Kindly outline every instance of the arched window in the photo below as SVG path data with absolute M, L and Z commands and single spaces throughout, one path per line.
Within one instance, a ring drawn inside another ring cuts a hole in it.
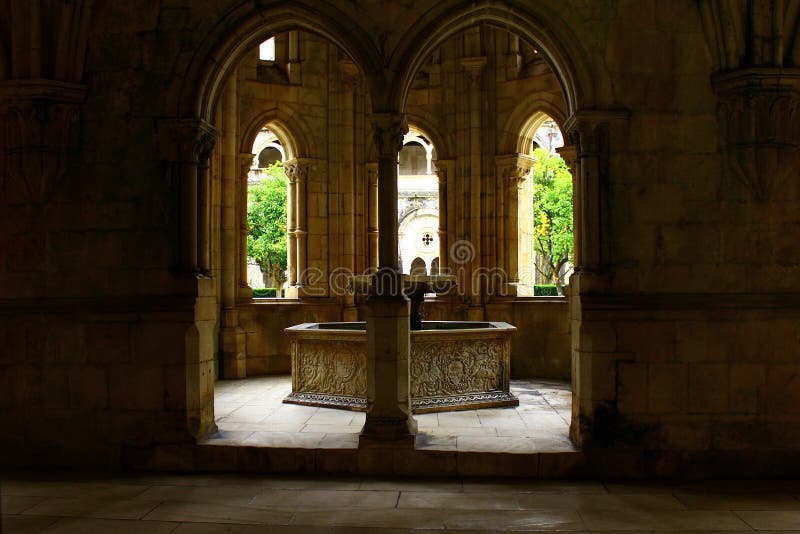
M 259 49 L 259 59 L 263 61 L 275 61 L 276 56 L 275 51 L 275 37 L 270 37 L 265 41 L 260 44 Z
M 247 262 L 248 284 L 253 290 L 253 297 L 284 297 L 284 287 L 287 277 L 287 244 L 288 180 L 282 164 L 285 157 L 285 153 L 276 135 L 264 126 L 258 134 L 253 144 L 252 152 L 255 156 L 248 178 L 247 203 Z
M 398 237 L 399 255 L 402 271 L 406 273 L 427 274 L 427 266 L 432 264 L 433 259 L 439 255 L 439 238 L 438 234 L 439 218 L 438 178 L 432 169 L 434 150 L 433 144 L 420 132 L 412 128 L 404 137 L 404 144 L 398 156 L 398 214 L 399 220 Z

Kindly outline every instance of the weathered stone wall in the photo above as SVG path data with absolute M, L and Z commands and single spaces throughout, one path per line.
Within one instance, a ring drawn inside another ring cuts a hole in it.
M 799 139 L 797 18 L 781 2 L 753 3 L 669 2 L 472 2 L 462 1 L 366 2 L 252 3 L 232 1 L 203 4 L 154 0 L 142 3 L 74 2 L 40 24 L 23 8 L 0 20 L 1 162 L 0 279 L 2 350 L 0 364 L 3 463 L 116 464 L 123 449 L 192 440 L 213 427 L 213 365 L 221 327 L 236 341 L 258 320 L 238 304 L 221 306 L 222 246 L 213 234 L 218 225 L 225 189 L 206 179 L 205 163 L 226 180 L 214 159 L 218 106 L 243 48 L 254 48 L 267 34 L 303 27 L 335 39 L 365 76 L 358 80 L 336 78 L 353 70 L 327 47 L 328 69 L 301 81 L 340 84 L 319 94 L 340 95 L 339 114 L 326 114 L 316 157 L 323 159 L 318 182 L 307 182 L 328 206 L 311 214 L 319 239 L 307 243 L 308 260 L 330 267 L 368 265 L 369 241 L 350 230 L 365 227 L 364 197 L 348 208 L 359 183 L 365 191 L 368 170 L 346 170 L 350 161 L 369 163 L 367 125 L 357 123 L 368 111 L 442 117 L 452 156 L 446 163 L 448 186 L 462 204 L 447 231 L 459 239 L 481 234 L 483 207 L 497 187 L 482 187 L 480 176 L 504 176 L 490 156 L 505 153 L 506 124 L 492 124 L 490 141 L 474 136 L 489 117 L 499 118 L 528 96 L 520 84 L 494 85 L 496 99 L 463 96 L 471 87 L 492 88 L 485 73 L 508 73 L 482 56 L 480 31 L 449 41 L 457 33 L 484 19 L 528 35 L 553 64 L 554 75 L 541 87 L 553 109 L 561 109 L 576 186 L 577 273 L 570 284 L 574 413 L 572 434 L 582 446 L 626 446 L 656 451 L 662 473 L 677 473 L 689 453 L 740 453 L 726 472 L 798 472 L 800 400 L 796 397 L 800 338 L 797 329 L 800 249 L 794 239 L 800 219 Z M 412 89 L 408 66 L 444 43 L 443 78 L 454 55 L 466 58 L 457 82 L 439 97 L 429 89 Z M 488 236 L 479 246 L 479 265 L 493 265 L 495 250 Z M 485 317 L 499 301 L 478 299 L 466 317 Z M 258 349 L 259 370 L 270 371 L 271 348 Z M 306 316 L 292 312 L 274 319 L 275 327 Z M 563 102 L 553 98 L 553 77 L 562 82 Z M 48 37 L 31 46 L 36 27 Z M 343 155 L 348 146 L 357 147 L 351 161 Z M 351 301 L 336 303 L 353 314 Z M 537 369 L 551 366 L 537 355 Z M 782 20 L 777 30 L 763 21 Z M 519 161 L 505 175 L 512 181 Z M 773 17 L 774 5 L 787 17 Z

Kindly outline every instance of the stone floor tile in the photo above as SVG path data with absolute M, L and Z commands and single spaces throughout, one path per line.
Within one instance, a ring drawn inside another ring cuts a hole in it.
M 759 511 L 739 511 L 735 512 L 738 516 L 754 529 L 759 531 L 770 530 L 789 530 L 800 531 L 800 511 L 780 510 L 769 511 L 761 510 Z
M 500 482 L 492 480 L 464 480 L 463 485 L 464 493 L 475 492 L 483 493 L 498 492 L 552 494 L 603 494 L 607 491 L 602 483 L 591 481 L 527 480 L 511 480 Z
M 301 430 L 301 432 L 306 432 L 330 434 L 359 434 L 363 426 L 350 425 L 328 424 L 309 424 L 304 425 Z
M 520 508 L 515 495 L 500 493 L 447 493 L 402 491 L 398 503 L 398 508 L 426 508 L 448 510 L 519 510 Z
M 354 412 L 345 410 L 321 409 L 306 421 L 306 425 L 350 425 L 354 418 Z
M 255 534 L 333 534 L 333 527 L 322 526 L 322 527 L 280 525 L 270 525 L 268 526 L 260 525 L 228 523 L 181 523 L 172 533 L 177 534 L 246 534 L 250 533 Z
M 536 494 L 529 493 L 515 495 L 521 509 L 556 510 L 565 509 L 584 511 L 625 510 L 663 510 L 686 510 L 685 506 L 670 494 L 636 494 L 614 495 L 601 493 L 595 494 L 578 494 L 574 493 L 552 494 Z
M 488 427 L 480 426 L 468 427 L 454 426 L 446 425 L 448 426 L 431 427 L 423 429 L 425 433 L 432 436 L 450 436 L 454 435 L 459 436 L 498 436 L 495 427 Z
M 563 531 L 585 531 L 585 526 L 579 514 L 574 511 L 565 510 L 549 511 L 526 510 L 524 511 L 471 511 L 457 512 L 447 511 L 444 521 L 448 532 L 452 529 L 490 529 L 494 532 L 503 531 L 546 531 L 550 530 Z
M 268 432 L 258 431 L 252 433 L 245 439 L 240 442 L 243 446 L 274 447 L 309 448 L 317 448 L 325 435 L 321 433 L 312 433 Z
M 0 515 L 0 531 L 4 534 L 29 534 L 33 532 L 41 532 L 60 519 L 58 517 L 38 516 L 14 515 Z
M 310 489 L 349 490 L 356 490 L 360 488 L 362 483 L 361 479 L 354 477 L 329 478 L 298 476 L 288 477 L 271 475 L 261 479 L 261 486 L 265 489 Z
M 568 384 L 550 381 L 514 380 L 510 389 L 521 397 L 521 406 L 464 411 L 420 414 L 415 416 L 419 428 L 429 436 L 420 441 L 421 447 L 430 450 L 458 450 L 458 445 L 451 436 L 493 436 L 496 442 L 485 451 L 508 451 L 507 438 L 535 438 L 539 440 L 522 445 L 518 443 L 511 448 L 516 451 L 536 452 L 536 446 L 548 451 L 576 450 L 569 443 L 567 418 L 562 417 L 557 410 L 563 408 L 569 412 L 571 408 L 571 392 Z M 241 444 L 248 438 L 260 440 L 258 436 L 249 435 L 243 438 L 231 433 L 247 431 L 332 434 L 361 432 L 365 418 L 365 413 L 282 403 L 283 398 L 291 391 L 291 377 L 286 374 L 235 381 L 218 381 L 215 387 L 216 404 L 225 411 L 217 413 L 218 426 L 224 435 L 215 436 L 214 444 Z M 260 446 L 292 447 L 292 442 L 280 443 L 277 435 Z M 347 439 L 332 438 L 332 447 L 351 447 Z M 325 426 L 345 423 L 347 428 L 333 431 Z M 258 420 L 248 420 L 253 413 Z M 263 413 L 268 414 L 263 418 L 258 417 Z
M 263 488 L 261 484 L 229 485 L 199 486 L 194 487 L 180 486 L 154 486 L 143 493 L 139 498 L 150 501 L 173 501 L 222 504 L 236 506 L 245 506 L 254 498 L 261 493 Z
M 403 478 L 364 478 L 360 484 L 359 489 L 376 491 L 381 490 L 392 490 L 406 492 L 429 492 L 452 493 L 460 493 L 463 489 L 462 481 L 457 479 L 449 479 Z
M 458 411 L 456 412 L 442 412 L 438 414 L 439 427 L 447 427 L 451 426 L 458 427 L 481 427 L 481 422 L 475 411 Z
M 390 509 L 395 508 L 400 491 L 329 490 L 303 489 L 301 490 L 266 490 L 257 496 L 250 502 L 250 506 L 269 509 L 297 510 L 306 509 L 326 510 L 347 509 L 373 509 L 377 508 Z
M 229 422 L 259 422 L 272 415 L 271 411 L 267 410 L 262 406 L 251 406 L 243 405 L 227 415 L 225 419 Z
M 318 448 L 325 449 L 358 449 L 359 435 L 355 433 L 343 434 L 330 433 L 324 435 L 317 445 Z
M 292 525 L 323 525 L 347 527 L 359 527 L 369 529 L 383 528 L 412 529 L 440 529 L 444 528 L 443 513 L 438 510 L 416 510 L 411 514 L 408 510 L 392 509 L 370 510 L 356 510 L 344 509 L 342 510 L 318 511 L 300 511 L 295 513 Z
M 148 520 L 185 522 L 196 523 L 233 523 L 279 525 L 288 525 L 292 516 L 291 512 L 265 509 L 247 506 L 230 506 L 222 504 L 166 501 L 157 506 L 144 519 Z
M 293 433 L 300 432 L 305 428 L 306 424 L 303 422 L 291 422 L 283 423 L 272 421 L 266 421 L 268 422 L 248 423 L 247 428 L 254 431 L 279 432 L 286 432 Z
M 589 510 L 579 512 L 589 530 L 621 530 L 634 531 L 695 530 L 708 532 L 724 530 L 751 530 L 749 526 L 732 512 L 728 511 L 710 511 L 680 510 L 662 511 L 627 509 L 623 510 Z
M 0 500 L 0 514 L 19 514 L 46 499 L 46 497 L 30 496 L 4 495 Z
M 677 493 L 675 497 L 689 509 L 704 510 L 800 510 L 800 500 L 789 494 L 776 493 L 762 493 L 748 494 L 732 493 L 721 494 L 717 493 L 711 494 L 695 494 Z
M 114 519 L 139 519 L 143 517 L 160 503 L 157 501 L 151 501 L 138 498 L 131 498 L 127 499 L 117 498 L 48 498 L 24 511 L 22 515 L 63 516 Z
M 419 449 L 444 450 L 457 450 L 457 441 L 458 437 L 455 435 L 436 435 L 423 432 L 419 432 L 416 437 L 415 446 Z
M 198 441 L 199 444 L 208 445 L 236 445 L 243 444 L 248 437 L 254 433 L 249 430 L 234 430 L 230 431 L 226 430 L 221 430 L 216 433 L 199 440 Z
M 459 436 L 457 442 L 457 450 L 467 452 L 496 452 L 519 453 L 530 453 L 537 452 L 534 439 L 515 437 L 506 437 L 500 438 L 488 436 Z
M 84 518 L 61 518 L 46 529 L 47 534 L 89 534 L 93 533 L 104 534 L 108 533 L 121 534 L 139 534 L 143 532 L 150 534 L 165 534 L 173 532 L 180 525 L 175 522 L 148 521 Z
M 39 496 L 46 497 L 61 497 L 65 496 L 87 498 L 99 497 L 120 498 L 133 497 L 140 494 L 147 489 L 147 486 L 132 484 L 112 484 L 96 482 L 52 481 L 41 481 L 19 480 L 5 478 L 0 486 L 0 494 L 5 495 Z

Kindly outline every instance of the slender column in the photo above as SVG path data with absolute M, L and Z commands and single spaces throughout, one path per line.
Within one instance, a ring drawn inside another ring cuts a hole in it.
M 295 173 L 288 171 L 288 166 L 287 169 L 288 184 L 287 197 L 287 286 L 291 289 L 297 286 L 296 249 L 297 251 L 297 220 L 295 207 L 297 195 L 297 183 L 295 177 Z
M 439 274 L 449 274 L 449 249 L 451 240 L 448 235 L 448 168 L 452 167 L 453 161 L 435 161 L 436 173 L 438 177 L 439 195 L 438 201 L 439 207 L 439 226 L 438 230 L 439 242 Z
M 469 217 L 468 227 L 472 248 L 472 260 L 464 265 L 469 269 L 468 276 L 468 284 L 469 288 L 467 292 L 472 298 L 468 315 L 469 320 L 483 320 L 483 303 L 484 295 L 481 287 L 474 283 L 473 276 L 479 272 L 481 265 L 481 259 L 482 211 L 481 207 L 482 179 L 481 173 L 482 165 L 482 83 L 483 73 L 486 63 L 486 57 L 468 57 L 461 60 L 462 66 L 469 82 L 469 191 L 469 199 L 468 203 Z
M 239 272 L 238 277 L 238 298 L 245 299 L 252 298 L 252 290 L 248 284 L 247 261 L 247 236 L 248 232 L 247 217 L 247 199 L 248 177 L 252 164 L 255 155 L 251 153 L 240 153 L 238 160 L 239 177 L 237 181 L 237 194 L 238 236 L 237 243 Z
M 191 119 L 182 119 L 166 120 L 159 124 L 160 147 L 163 153 L 163 158 L 172 163 L 177 170 L 180 195 L 180 220 L 179 270 L 184 273 L 198 273 L 203 268 L 207 269 L 211 266 L 207 256 L 209 243 L 208 234 L 208 213 L 209 189 L 207 183 L 207 163 L 216 142 L 217 132 L 203 120 Z M 204 247 L 201 251 L 200 244 Z
M 221 126 L 222 130 L 221 155 L 221 260 L 222 264 L 220 286 L 222 310 L 220 336 L 221 373 L 224 378 L 244 378 L 246 374 L 246 362 L 245 331 L 239 327 L 238 311 L 235 307 L 237 293 L 236 278 L 238 273 L 237 262 L 239 258 L 237 251 L 238 232 L 236 219 L 237 193 L 237 184 L 240 174 L 237 148 L 238 132 L 238 117 L 237 108 L 238 96 L 236 79 L 232 78 L 225 87 L 222 102 Z
M 379 263 L 379 221 L 378 190 L 378 172 L 377 163 L 367 163 L 368 183 L 368 236 L 369 244 L 368 267 L 370 271 L 377 270 Z
M 287 264 L 290 268 L 289 273 L 290 286 L 287 296 L 296 296 L 300 294 L 301 288 L 306 285 L 305 274 L 307 267 L 307 237 L 308 233 L 307 210 L 307 185 L 308 171 L 311 164 L 307 159 L 297 159 L 284 162 L 284 166 L 289 182 L 289 195 L 288 202 L 291 206 L 288 211 L 289 221 L 289 228 L 287 258 Z
M 570 170 L 572 178 L 572 183 L 573 191 L 577 191 L 578 187 L 577 178 L 579 174 L 579 163 L 577 155 L 577 147 L 574 145 L 568 145 L 557 149 L 558 154 L 561 156 Z M 582 262 L 577 244 L 582 242 L 582 237 L 580 231 L 580 225 L 574 223 L 579 220 L 578 204 L 573 199 L 573 231 L 574 233 L 573 260 L 574 265 L 578 265 Z
M 378 154 L 379 254 L 379 270 L 373 280 L 372 292 L 367 302 L 367 366 L 368 408 L 365 424 L 360 437 L 360 444 L 366 446 L 389 442 L 394 444 L 412 447 L 417 424 L 411 415 L 409 358 L 410 348 L 409 301 L 402 292 L 402 279 L 398 269 L 397 226 L 397 157 L 402 145 L 403 135 L 407 129 L 403 116 L 398 114 L 378 114 L 373 116 L 373 133 Z

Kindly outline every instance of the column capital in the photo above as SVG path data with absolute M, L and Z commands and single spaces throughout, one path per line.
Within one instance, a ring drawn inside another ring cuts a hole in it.
M 213 126 L 203 119 L 195 117 L 188 118 L 173 118 L 160 120 L 157 125 L 158 142 L 159 154 L 162 160 L 174 162 L 193 163 L 204 166 L 210 156 L 216 144 L 219 133 Z
M 518 154 L 508 154 L 496 156 L 495 161 L 496 167 L 501 178 L 509 183 L 519 186 L 527 179 L 531 169 L 537 160 L 532 156 L 516 153 Z
M 460 60 L 461 65 L 467 77 L 471 84 L 477 84 L 480 80 L 487 62 L 487 58 L 484 56 L 477 56 L 475 57 L 465 57 Z
M 721 135 L 720 143 L 727 174 L 746 187 L 753 198 L 758 201 L 764 201 L 774 196 L 800 165 L 800 69 L 750 68 L 717 75 L 712 78 L 712 86 L 718 98 L 717 119 Z
M 574 113 L 564 122 L 565 139 L 570 145 L 574 145 L 577 149 L 578 158 L 588 155 L 597 155 L 600 150 L 598 130 L 606 129 L 612 124 L 627 124 L 630 118 L 630 112 L 625 109 L 595 109 L 593 110 L 581 110 Z
M 373 136 L 378 156 L 381 157 L 396 157 L 397 152 L 399 152 L 403 145 L 403 138 L 408 129 L 405 115 L 398 113 L 374 113 L 371 117 L 371 121 L 373 129 Z

